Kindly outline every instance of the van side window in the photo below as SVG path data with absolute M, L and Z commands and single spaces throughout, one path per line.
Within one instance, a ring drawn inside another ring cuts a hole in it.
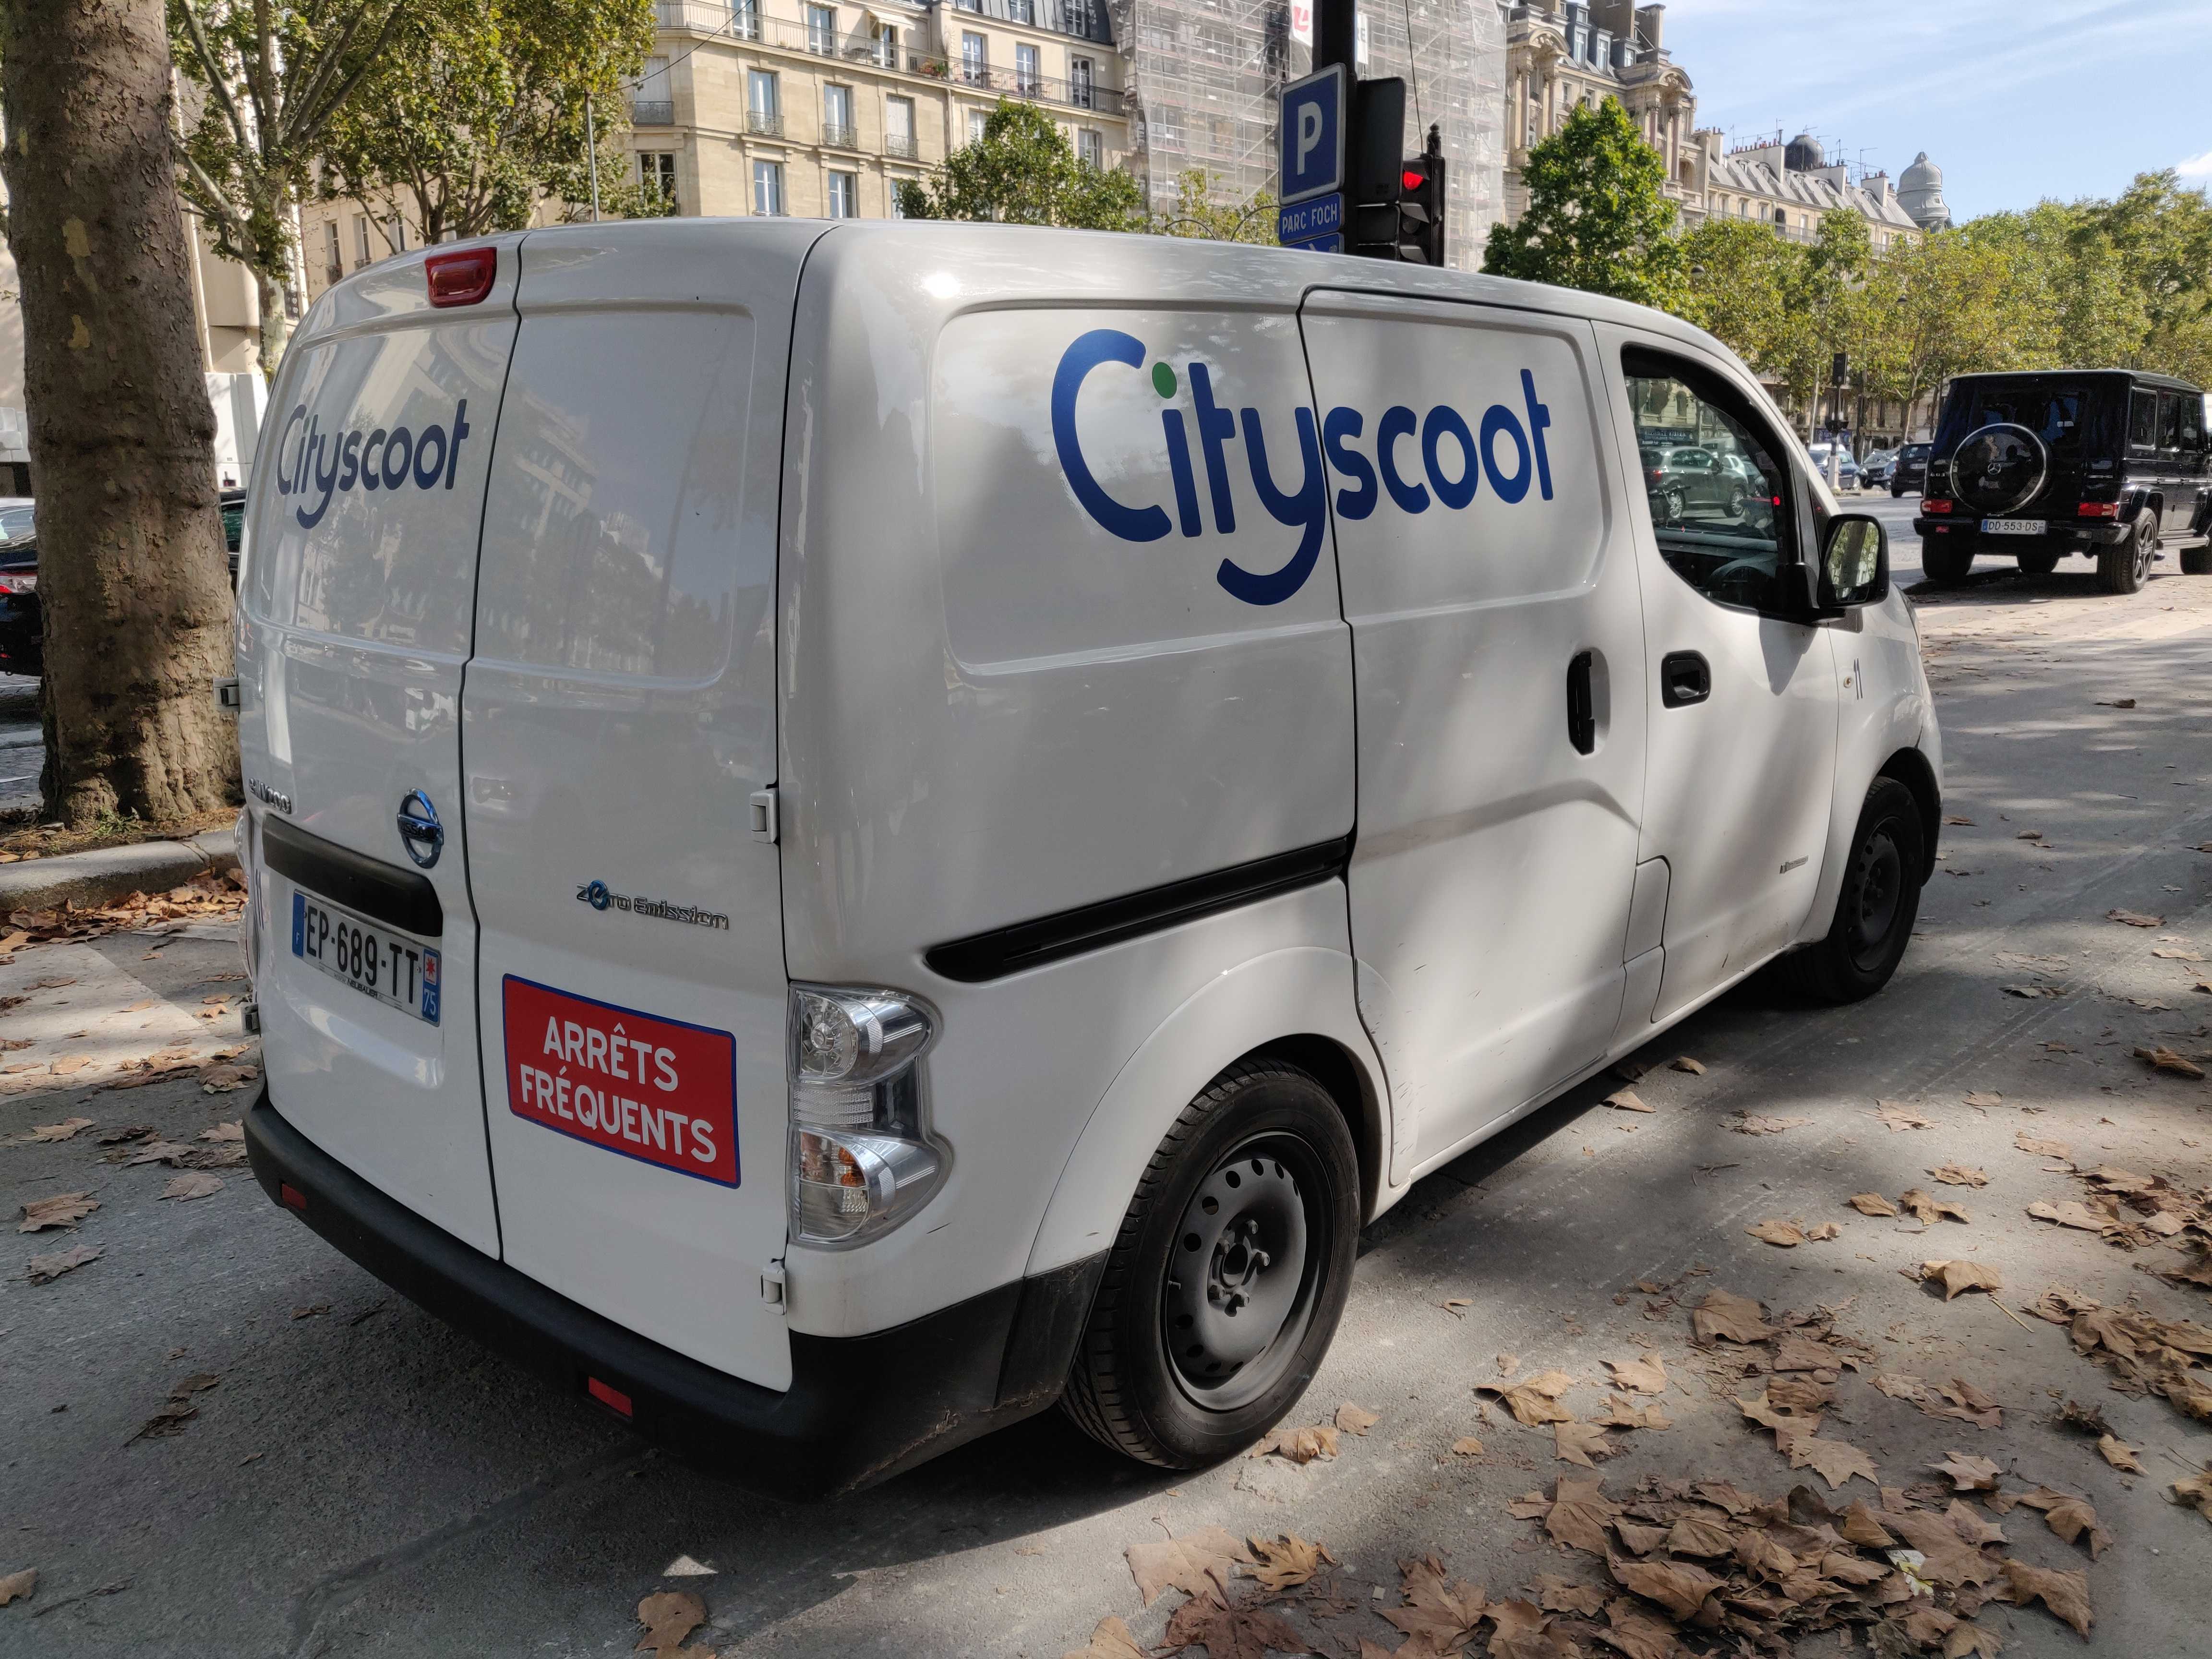
M 1784 591 L 1779 573 L 1797 561 L 1789 468 L 1768 428 L 1735 389 L 1702 367 L 1645 348 L 1625 348 L 1623 368 L 1636 428 L 1643 481 L 1657 547 L 1669 567 L 1689 585 L 1717 603 L 1766 611 L 1781 608 Z

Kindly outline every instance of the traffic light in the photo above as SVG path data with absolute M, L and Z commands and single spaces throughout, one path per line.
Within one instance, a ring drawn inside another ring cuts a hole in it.
M 1437 129 L 1431 127 L 1429 151 L 1407 160 L 1402 165 L 1395 256 L 1404 261 L 1440 266 L 1444 263 L 1445 218 L 1445 161 L 1441 154 Z
M 1347 147 L 1347 250 L 1361 257 L 1396 259 L 1401 190 L 1399 161 L 1403 150 L 1406 82 L 1399 77 L 1379 77 L 1354 82 L 1353 116 Z

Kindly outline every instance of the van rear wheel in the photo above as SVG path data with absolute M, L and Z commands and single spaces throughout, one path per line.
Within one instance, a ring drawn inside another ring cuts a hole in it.
M 1875 779 L 1863 806 L 1831 929 L 1824 940 L 1780 959 L 1777 969 L 1790 988 L 1815 1000 L 1839 1004 L 1860 1000 L 1881 990 L 1891 978 L 1910 942 L 1926 864 L 1924 832 L 1915 799 L 1902 783 L 1886 776 Z
M 1157 1151 L 1121 1224 L 1061 1404 L 1093 1437 L 1138 1460 L 1168 1468 L 1197 1468 L 1242 1452 L 1285 1414 L 1305 1391 L 1332 1340 L 1348 1292 L 1359 1224 L 1358 1162 L 1349 1129 L 1333 1097 L 1307 1072 L 1279 1061 L 1233 1065 L 1187 1106 Z

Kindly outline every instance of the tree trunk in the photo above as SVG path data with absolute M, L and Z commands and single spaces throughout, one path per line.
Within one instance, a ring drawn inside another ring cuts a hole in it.
M 0 100 L 5 100 L 8 239 L 21 275 L 31 479 L 37 501 L 49 738 L 48 814 L 77 825 L 112 813 L 163 821 L 206 812 L 238 799 L 235 729 L 216 706 L 211 682 L 231 671 L 230 599 L 212 455 L 214 426 L 195 330 L 186 235 L 172 174 L 170 63 L 161 0 L 0 0 Z
M 259 320 L 257 344 L 257 364 L 264 380 L 272 383 L 288 343 L 290 329 L 282 285 L 266 274 L 258 270 L 254 272 Z

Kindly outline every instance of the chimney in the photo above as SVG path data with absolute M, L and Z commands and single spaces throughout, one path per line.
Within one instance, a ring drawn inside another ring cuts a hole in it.
M 1635 13 L 1638 45 L 1645 49 L 1657 51 L 1662 45 L 1663 4 L 1650 4 L 1637 8 Z

